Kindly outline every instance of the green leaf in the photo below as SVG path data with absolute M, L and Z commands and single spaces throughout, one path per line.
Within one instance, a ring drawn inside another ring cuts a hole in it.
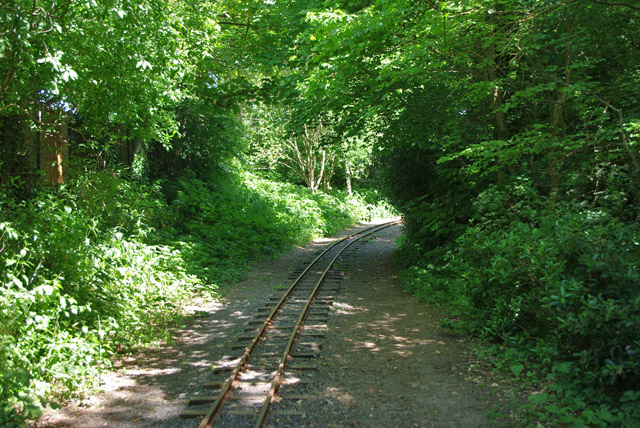
M 78 77 L 77 73 L 71 68 L 70 67 L 66 67 L 61 76 L 62 80 L 66 82 L 67 82 L 71 80 L 76 80 Z
M 566 374 L 570 372 L 572 368 L 573 364 L 570 362 L 564 362 L 553 367 L 553 371 L 559 373 Z
M 534 393 L 529 396 L 528 399 L 531 403 L 536 405 L 545 403 L 548 399 L 548 393 Z
M 518 364 L 514 365 L 513 364 L 510 368 L 511 372 L 513 373 L 515 377 L 519 377 L 521 373 L 524 369 L 524 365 Z
M 137 68 L 142 69 L 143 71 L 147 69 L 151 70 L 152 69 L 152 65 L 147 61 L 145 60 L 141 60 L 137 62 L 136 67 Z
M 631 390 L 627 390 L 620 399 L 621 402 L 625 402 L 636 401 L 640 396 L 640 390 L 636 391 Z

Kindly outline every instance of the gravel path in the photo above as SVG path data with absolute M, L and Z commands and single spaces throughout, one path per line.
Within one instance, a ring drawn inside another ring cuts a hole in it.
M 470 380 L 469 369 L 474 357 L 465 339 L 437 326 L 442 314 L 403 292 L 393 264 L 394 243 L 401 229 L 397 227 L 385 231 L 362 248 L 349 264 L 341 293 L 335 304 L 336 309 L 329 323 L 331 330 L 321 356 L 322 362 L 319 374 L 319 394 L 324 404 L 308 416 L 317 426 L 336 427 L 476 427 L 499 425 L 501 421 L 488 421 L 485 415 L 498 400 L 495 389 L 498 385 L 488 387 Z
M 488 386 L 487 376 L 470 376 L 473 357 L 468 345 L 463 339 L 437 327 L 440 314 L 404 292 L 397 278 L 392 258 L 400 227 L 393 227 L 379 234 L 353 256 L 348 264 L 340 293 L 331 312 L 328 334 L 324 340 L 320 357 L 315 359 L 320 369 L 309 374 L 311 382 L 302 392 L 313 397 L 295 404 L 306 412 L 305 418 L 272 418 L 267 426 L 360 427 L 467 427 L 494 426 L 501 421 L 487 421 L 485 414 L 507 390 L 501 385 Z M 279 259 L 258 263 L 240 284 L 225 291 L 222 302 L 195 304 L 190 308 L 196 314 L 191 325 L 176 331 L 175 343 L 156 349 L 144 350 L 117 363 L 117 371 L 103 375 L 101 392 L 90 398 L 69 403 L 59 410 L 47 412 L 36 426 L 77 428 L 100 427 L 146 428 L 155 427 L 196 427 L 199 421 L 178 418 L 189 397 L 211 394 L 202 389 L 202 384 L 213 379 L 212 364 L 221 364 L 225 357 L 239 355 L 230 349 L 235 337 L 260 306 L 282 286 L 287 285 L 292 271 L 313 257 L 327 242 L 318 241 L 304 248 L 296 248 L 282 255 Z M 342 234 L 367 226 L 361 225 Z

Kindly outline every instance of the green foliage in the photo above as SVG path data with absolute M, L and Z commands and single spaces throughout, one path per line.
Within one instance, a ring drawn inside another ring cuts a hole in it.
M 282 163 L 284 157 L 287 132 L 284 125 L 287 118 L 287 111 L 281 106 L 267 106 L 260 104 L 251 104 L 244 107 L 243 116 L 247 132 L 246 137 L 248 142 L 244 156 L 249 169 L 270 177 L 275 180 L 285 178 L 287 171 L 283 170 Z
M 1 225 L 2 247 L 0 310 L 0 343 L 3 351 L 0 363 L 3 407 L 0 416 L 2 424 L 19 424 L 21 420 L 37 418 L 41 404 L 53 397 L 69 394 L 90 386 L 100 368 L 109 366 L 108 358 L 116 348 L 157 341 L 166 337 L 170 323 L 180 312 L 180 303 L 194 291 L 202 289 L 201 281 L 185 272 L 184 261 L 176 249 L 144 242 L 153 218 L 164 204 L 151 196 L 153 189 L 122 180 L 106 172 L 80 177 L 73 186 L 42 193 L 24 202 L 3 194 L 2 208 L 6 221 Z
M 62 0 L 51 3 L 42 1 L 8 0 L 0 11 L 0 115 L 0 135 L 8 161 L 4 161 L 10 175 L 28 178 L 37 155 L 39 134 L 53 131 L 40 117 L 63 115 L 70 119 L 75 152 L 81 151 L 102 167 L 113 162 L 124 143 L 135 141 L 142 149 L 135 152 L 141 159 L 151 149 L 176 147 L 174 159 L 161 158 L 162 166 L 208 168 L 217 163 L 216 155 L 226 155 L 236 149 L 240 139 L 230 112 L 246 97 L 253 93 L 260 79 L 253 70 L 261 67 L 244 60 L 255 36 L 232 25 L 220 25 L 221 16 L 246 21 L 247 14 L 258 19 L 270 5 L 248 7 L 237 2 L 207 1 L 197 3 L 147 0 L 136 1 L 116 0 L 107 2 Z M 131 159 L 115 159 L 121 163 L 130 163 Z
M 228 284 L 240 276 L 248 262 L 258 255 L 269 256 L 289 245 L 305 243 L 316 237 L 329 235 L 360 220 L 367 220 L 377 216 L 386 216 L 392 212 L 389 206 L 371 196 L 368 201 L 360 195 L 349 197 L 343 192 L 335 191 L 329 194 L 321 192 L 314 194 L 306 187 L 259 178 L 249 173 L 240 173 L 234 181 L 230 175 L 216 182 L 205 182 L 194 177 L 181 179 L 174 190 L 177 196 L 170 206 L 175 218 L 181 219 L 173 225 L 175 229 L 167 230 L 172 239 L 179 239 L 176 243 L 189 263 L 191 272 L 220 284 Z
M 306 188 L 257 178 L 251 174 L 234 172 L 215 182 L 201 180 L 187 174 L 169 188 L 175 196 L 170 204 L 165 203 L 159 185 L 147 185 L 121 178 L 119 171 L 105 171 L 80 173 L 68 185 L 40 191 L 32 199 L 20 200 L 10 190 L 0 197 L 3 221 L 0 225 L 0 276 L 2 283 L 0 298 L 0 399 L 0 423 L 4 426 L 19 425 L 25 420 L 37 418 L 43 405 L 53 398 L 77 393 L 92 386 L 99 370 L 110 365 L 109 358 L 114 352 L 169 339 L 169 328 L 183 312 L 184 303 L 196 293 L 214 296 L 218 284 L 229 284 L 241 276 L 249 263 L 259 257 L 267 257 L 292 244 L 302 244 L 318 236 L 330 234 L 359 220 L 387 214 L 389 209 L 375 194 L 349 197 L 343 192 L 313 194 Z
M 8 223 L 2 223 L 1 228 L 4 253 L 0 273 L 3 285 L 0 297 L 0 347 L 3 352 L 0 361 L 0 382 L 3 407 L 0 411 L 0 422 L 17 425 L 22 419 L 39 417 L 41 406 L 55 389 L 72 390 L 81 386 L 84 380 L 95 374 L 97 367 L 106 363 L 105 356 L 95 331 L 88 330 L 83 319 L 91 308 L 77 304 L 77 300 L 63 292 L 62 279 L 46 272 L 42 264 L 38 261 L 30 241 Z
M 28 119 L 27 113 L 40 102 L 67 110 L 75 109 L 83 118 L 82 126 L 93 135 L 109 133 L 112 124 L 135 124 L 136 135 L 145 139 L 165 139 L 174 127 L 171 116 L 166 110 L 185 93 L 174 85 L 176 77 L 188 70 L 189 64 L 179 46 L 178 29 L 182 20 L 180 7 L 171 3 L 146 1 L 133 3 L 122 1 L 108 3 L 60 1 L 52 4 L 14 0 L 2 8 L 0 51 L 5 59 L 0 69 L 7 78 L 3 80 L 0 114 L 17 113 Z
M 148 155 L 150 167 L 150 175 L 152 179 L 177 180 L 187 170 L 194 172 L 199 179 L 209 180 L 224 171 L 226 165 L 239 151 L 244 141 L 244 129 L 232 113 L 222 108 L 194 99 L 184 100 L 176 110 L 177 119 L 180 125 L 178 131 L 170 141 L 172 146 L 169 150 L 157 141 L 153 145 Z
M 638 423 L 638 402 L 633 398 L 640 380 L 640 342 L 637 335 L 640 325 L 640 236 L 636 229 L 616 219 L 600 207 L 578 202 L 561 203 L 550 209 L 527 185 L 519 184 L 506 191 L 492 187 L 481 193 L 474 204 L 476 221 L 463 232 L 450 249 L 423 253 L 429 264 L 422 262 L 404 270 L 402 277 L 410 290 L 430 301 L 450 305 L 452 316 L 446 324 L 466 330 L 500 346 L 495 349 L 501 365 L 518 377 L 527 369 L 529 382 L 535 382 L 539 373 L 547 373 L 546 388 L 552 393 L 548 397 L 550 404 L 542 406 L 543 396 L 532 396 L 531 406 L 546 416 L 536 416 L 553 422 L 591 424 L 599 420 L 597 425 Z

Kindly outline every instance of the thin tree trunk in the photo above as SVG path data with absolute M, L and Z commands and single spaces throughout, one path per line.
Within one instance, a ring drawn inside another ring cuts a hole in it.
M 501 89 L 497 82 L 497 73 L 498 66 L 496 63 L 496 50 L 495 43 L 491 42 L 484 51 L 484 59 L 488 65 L 484 69 L 485 80 L 492 85 L 491 91 L 489 95 L 489 103 L 494 120 L 495 128 L 494 139 L 504 141 L 507 137 L 506 121 L 504 111 L 502 110 L 503 102 L 503 97 Z M 496 159 L 497 171 L 497 179 L 498 185 L 504 181 L 504 170 L 500 160 Z
M 352 196 L 353 192 L 352 191 L 352 187 L 351 172 L 348 158 L 345 154 L 345 172 L 346 182 L 347 192 L 349 196 Z
M 325 170 L 326 154 L 325 150 L 321 150 L 321 162 L 320 169 L 317 180 L 314 186 L 313 193 L 316 193 L 319 189 L 322 182 L 323 177 Z
M 559 138 L 564 139 L 566 136 L 566 125 L 564 120 L 567 98 L 567 90 L 561 90 L 554 104 L 551 121 L 551 135 L 554 140 Z M 559 165 L 558 160 L 552 153 L 549 162 L 549 177 L 551 204 L 552 208 L 557 201 L 559 185 Z M 571 55 L 572 41 L 566 44 L 564 55 L 565 65 L 565 71 L 564 75 L 563 86 L 569 86 L 571 79 L 571 72 L 570 67 L 572 58 Z M 575 17 L 570 24 L 567 33 L 572 34 L 575 23 Z

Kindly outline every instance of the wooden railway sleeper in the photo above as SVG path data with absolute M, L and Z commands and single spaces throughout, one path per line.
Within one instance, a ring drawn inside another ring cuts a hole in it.
M 262 403 L 254 428 L 259 428 L 263 426 L 272 401 L 280 400 L 280 394 L 276 394 L 279 385 L 284 378 L 285 370 L 289 373 L 301 370 L 316 370 L 318 366 L 295 363 L 292 354 L 318 355 L 298 348 L 294 352 L 293 343 L 304 337 L 322 337 L 328 330 L 324 316 L 321 323 L 316 320 L 308 319 L 312 324 L 302 324 L 309 314 L 315 298 L 321 304 L 330 304 L 339 290 L 339 285 L 329 284 L 320 292 L 321 285 L 326 279 L 337 280 L 335 272 L 330 272 L 331 267 L 346 250 L 360 239 L 391 225 L 389 224 L 371 228 L 340 240 L 324 251 L 298 277 L 282 298 L 272 308 L 266 320 L 249 320 L 244 331 L 257 331 L 251 343 L 247 345 L 238 365 L 233 368 L 220 368 L 219 372 L 228 371 L 232 373 L 222 387 L 219 394 L 213 398 L 214 403 L 205 414 L 199 428 L 211 428 L 215 420 L 221 413 L 230 414 L 229 410 L 222 412 L 225 401 L 233 397 L 232 390 L 245 375 L 255 378 L 267 376 L 267 372 L 273 373 L 268 394 Z M 277 367 L 269 364 L 261 365 L 254 357 L 254 364 L 250 364 L 250 353 L 265 345 L 263 339 L 285 331 L 290 331 L 291 335 Z M 275 317 L 284 305 L 304 298 L 308 299 L 294 327 L 275 321 Z M 321 275 L 309 296 L 303 296 L 296 288 L 305 288 L 305 275 L 314 272 Z M 264 396 L 260 395 L 255 400 L 260 401 Z M 252 410 L 249 414 L 257 414 Z

